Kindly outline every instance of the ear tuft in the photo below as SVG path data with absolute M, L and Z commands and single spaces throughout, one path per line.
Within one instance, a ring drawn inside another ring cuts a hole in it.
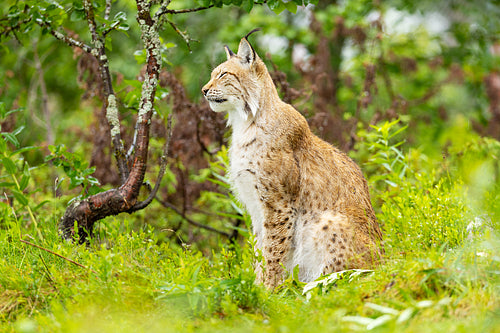
M 226 44 L 224 47 L 226 53 L 227 59 L 228 60 L 232 57 L 236 55 L 234 53 Z
M 247 34 L 247 35 L 243 38 L 248 39 L 249 36 L 256 32 L 261 31 L 261 28 L 258 28 L 254 29 Z

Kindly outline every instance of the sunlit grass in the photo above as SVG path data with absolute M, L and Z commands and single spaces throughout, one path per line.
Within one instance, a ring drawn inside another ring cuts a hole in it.
M 44 251 L 22 244 L 8 232 L 3 232 L 1 267 L 9 274 L 2 274 L 2 329 L 26 332 L 119 332 L 238 331 L 330 331 L 365 330 L 379 318 L 384 317 L 377 329 L 387 331 L 419 331 L 424 326 L 426 330 L 493 331 L 498 323 L 500 259 L 498 255 L 498 241 L 490 232 L 482 241 L 472 240 L 452 250 L 434 248 L 423 251 L 417 247 L 414 252 L 391 256 L 372 272 L 352 279 L 341 279 L 328 288 L 313 289 L 308 297 L 302 294 L 304 285 L 291 280 L 273 293 L 253 284 L 253 274 L 250 268 L 252 254 L 248 247 L 241 249 L 221 248 L 210 258 L 202 256 L 200 252 L 170 248 L 168 244 L 155 242 L 155 233 L 147 227 L 142 233 L 116 234 L 110 241 L 112 246 L 75 247 L 50 237 L 44 246 L 88 267 L 82 268 Z
M 378 215 L 384 230 L 386 256 L 382 264 L 371 271 L 356 275 L 349 273 L 304 292 L 305 285 L 290 278 L 278 290 L 270 291 L 254 283 L 252 264 L 255 259 L 249 239 L 233 245 L 223 240 L 209 251 L 196 246 L 178 243 L 165 237 L 157 227 L 162 217 L 150 225 L 139 222 L 153 218 L 145 210 L 135 216 L 110 217 L 99 223 L 96 238 L 87 246 L 80 246 L 60 240 L 57 230 L 57 218 L 64 209 L 63 199 L 53 198 L 37 211 L 38 226 L 44 237 L 39 238 L 29 218 L 20 210 L 2 206 L 4 219 L 0 231 L 0 331 L 17 332 L 336 332 L 373 330 L 379 332 L 497 332 L 500 325 L 500 242 L 498 226 L 498 203 L 491 201 L 499 197 L 499 188 L 496 184 L 477 185 L 462 176 L 470 168 L 466 162 L 451 160 L 445 168 L 427 172 L 408 163 L 406 157 L 399 161 L 410 166 L 404 176 L 387 173 L 381 179 L 376 167 L 373 171 Z M 475 157 L 475 166 L 482 157 L 494 170 L 497 160 L 488 160 L 498 147 L 492 143 L 488 154 L 481 154 L 481 145 L 469 147 Z M 393 149 L 389 140 L 379 153 Z M 23 243 L 20 238 L 41 247 Z M 425 158 L 414 153 L 411 158 Z M 469 193 L 480 193 L 472 199 Z M 231 197 L 224 204 L 231 205 Z

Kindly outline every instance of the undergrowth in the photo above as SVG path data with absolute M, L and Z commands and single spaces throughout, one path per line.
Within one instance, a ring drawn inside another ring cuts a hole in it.
M 203 250 L 193 244 L 165 240 L 156 225 L 169 222 L 145 214 L 144 219 L 155 219 L 154 223 L 140 224 L 129 216 L 109 217 L 100 223 L 99 236 L 87 247 L 61 241 L 56 228 L 57 218 L 64 209 L 64 199 L 36 192 L 24 204 L 0 202 L 1 221 L 0 226 L 0 331 L 23 332 L 225 332 L 316 332 L 320 331 L 337 332 L 374 330 L 382 332 L 497 332 L 500 325 L 499 277 L 500 271 L 498 213 L 499 184 L 498 175 L 500 144 L 475 138 L 465 150 L 450 145 L 447 161 L 435 163 L 419 150 L 404 152 L 400 138 L 405 127 L 395 122 L 374 126 L 371 131 L 358 133 L 363 139 L 353 156 L 366 171 L 378 217 L 383 228 L 386 257 L 381 265 L 369 271 L 348 271 L 328 276 L 308 285 L 290 278 L 277 290 L 269 291 L 253 282 L 255 277 L 252 267 L 255 257 L 248 232 L 242 241 L 231 242 L 217 237 L 218 246 Z M 249 219 L 232 197 L 205 193 L 203 204 Z M 221 186 L 228 186 L 222 172 L 227 161 L 227 153 L 223 149 L 199 180 L 210 178 Z M 28 177 L 26 164 L 14 160 L 3 180 L 16 175 Z M 45 171 L 40 168 L 30 170 L 26 194 L 37 188 L 32 179 L 38 179 Z M 19 184 L 12 183 L 12 192 L 6 191 L 7 198 L 20 191 Z M 490 180 L 486 183 L 477 183 L 478 172 Z M 15 155 L 5 145 L 4 159 Z

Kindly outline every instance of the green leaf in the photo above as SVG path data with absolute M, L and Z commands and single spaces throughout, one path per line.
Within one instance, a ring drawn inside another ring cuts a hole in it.
M 91 196 L 104 191 L 104 190 L 97 186 L 93 186 L 95 185 L 88 187 L 88 195 Z
M 6 140 L 13 144 L 16 148 L 19 147 L 20 144 L 15 135 L 11 133 L 6 132 L 2 132 L 1 134 L 5 139 Z
M 70 21 L 75 22 L 76 22 L 80 21 L 85 20 L 85 12 L 82 10 L 74 9 L 76 10 L 73 10 L 70 16 Z
M 33 208 L 33 211 L 35 211 L 42 207 L 44 205 L 51 202 L 49 201 L 51 200 L 45 200 L 43 201 Z
M 393 187 L 397 187 L 397 184 L 391 181 L 387 180 L 384 181 L 389 185 Z
M 7 145 L 5 140 L 1 139 L 3 140 L 0 140 L 0 153 L 4 153 L 7 149 Z
M 370 318 L 359 316 L 345 316 L 341 319 L 344 321 L 351 322 L 364 326 L 370 325 L 374 320 Z
M 29 184 L 30 176 L 30 172 L 29 167 L 27 163 L 26 162 L 23 168 L 23 175 L 19 184 L 19 190 L 23 191 L 28 185 Z
M 408 127 L 408 125 L 407 125 L 405 126 L 404 126 L 399 129 L 393 133 L 389 136 L 389 139 L 395 136 L 401 132 L 407 129 Z
M 30 178 L 30 176 L 23 175 L 19 184 L 19 188 L 22 192 L 28 186 Z
M 14 151 L 9 155 L 12 156 L 23 153 L 29 151 L 34 150 L 38 150 L 39 148 L 40 147 L 32 146 L 27 146 Z
M 114 20 L 121 21 L 125 21 L 127 20 L 127 16 L 125 12 L 121 11 L 119 12 L 114 16 Z
M 95 166 L 88 168 L 82 171 L 82 176 L 87 176 L 93 174 L 95 172 L 96 168 Z
M 280 1 L 278 0 L 268 0 L 267 3 L 268 7 L 272 10 L 273 10 L 273 11 L 279 7 L 280 3 Z
M 0 102 L 0 119 L 4 119 L 7 111 L 5 104 L 2 102 Z
M 296 14 L 297 10 L 297 4 L 293 2 L 289 1 L 291 2 L 288 2 L 284 3 L 284 5 L 288 11 L 294 14 Z
M 12 132 L 12 134 L 16 136 L 22 132 L 24 130 L 25 126 L 21 126 L 19 127 Z
M 242 3 L 242 7 L 246 12 L 250 13 L 254 5 L 254 4 L 253 0 L 244 0 Z
M 119 30 L 123 32 L 128 31 L 130 27 L 129 26 L 127 23 L 121 23 L 117 28 L 117 30 Z M 127 34 L 126 34 L 127 36 L 129 35 Z M 112 43 L 107 43 L 110 44 Z
M 415 310 L 415 309 L 410 307 L 402 311 L 399 316 L 396 322 L 398 324 L 404 323 L 405 322 L 409 320 L 413 314 Z
M 17 168 L 15 164 L 11 159 L 7 157 L 3 157 L 2 160 L 2 162 L 7 172 L 12 175 L 13 173 L 14 175 L 17 171 Z
M 84 9 L 83 4 L 81 0 L 77 0 L 73 2 L 73 8 L 80 10 L 83 10 Z
M 28 200 L 25 195 L 21 192 L 16 190 L 12 190 L 12 192 L 15 198 L 22 206 L 26 206 L 28 204 Z

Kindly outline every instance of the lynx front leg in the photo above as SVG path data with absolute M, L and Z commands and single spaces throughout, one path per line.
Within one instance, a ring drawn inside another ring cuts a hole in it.
M 294 215 L 292 209 L 287 207 L 274 209 L 268 214 L 269 218 L 264 221 L 263 255 L 265 265 L 264 278 L 264 284 L 267 288 L 271 289 L 279 285 L 284 279 L 284 273 L 283 265 L 285 265 L 289 257 L 292 246 L 292 240 Z

